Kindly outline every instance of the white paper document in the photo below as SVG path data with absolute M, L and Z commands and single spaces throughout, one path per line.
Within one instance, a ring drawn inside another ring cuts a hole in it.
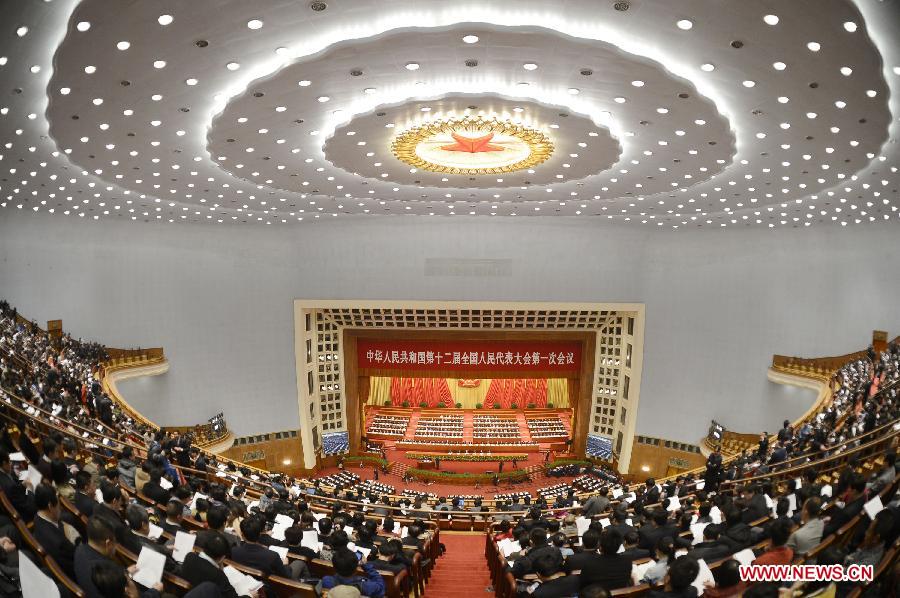
M 234 589 L 238 596 L 248 596 L 263 587 L 263 583 L 248 575 L 243 574 L 232 566 L 226 566 L 223 571 Z
M 708 583 L 713 586 L 715 585 L 715 579 L 707 563 L 703 559 L 699 559 L 698 562 L 700 569 L 698 574 L 694 581 L 691 585 L 697 589 L 698 596 L 702 595 L 705 590 L 705 585 Z
M 320 549 L 320 544 L 318 540 L 318 533 L 314 530 L 308 530 L 303 532 L 303 536 L 301 541 L 301 545 L 310 549 L 318 553 Z
M 149 521 L 149 527 L 148 538 L 152 540 L 158 540 L 161 536 L 164 531 L 162 527 L 156 525 Z
M 168 490 L 172 489 L 173 488 L 173 484 L 167 479 L 161 476 L 159 484 L 163 489 Z
M 286 527 L 290 527 L 294 525 L 294 521 L 295 520 L 284 514 L 277 514 L 275 517 L 275 522 L 284 524 Z
M 269 545 L 268 549 L 276 553 L 281 557 L 282 561 L 287 560 L 288 548 L 279 546 Z
M 20 481 L 25 482 L 30 482 L 31 484 L 32 490 L 37 488 L 41 482 L 43 476 L 33 465 L 29 464 L 27 469 L 19 474 Z
M 591 520 L 581 516 L 577 518 L 575 522 L 578 534 L 579 537 L 583 535 L 584 533 L 589 527 L 591 523 Z
M 865 503 L 863 508 L 865 512 L 871 520 L 874 520 L 877 514 L 884 509 L 880 496 L 876 495 L 872 499 Z
M 24 553 L 19 553 L 19 574 L 23 598 L 59 598 L 60 594 L 56 583 L 39 569 Z
M 178 531 L 175 538 L 173 552 L 173 559 L 179 563 L 183 563 L 184 559 L 188 553 L 192 551 L 196 538 L 194 534 Z
M 752 564 L 756 557 L 755 554 L 751 548 L 747 548 L 738 552 L 734 554 L 732 558 L 736 560 L 742 565 L 748 566 Z
M 709 523 L 698 523 L 690 525 L 690 530 L 693 536 L 692 546 L 701 543 L 703 540 L 703 533 L 708 524 Z
M 157 552 L 145 546 L 141 550 L 136 565 L 137 570 L 132 577 L 135 582 L 147 588 L 151 588 L 162 580 L 166 559 L 165 555 Z

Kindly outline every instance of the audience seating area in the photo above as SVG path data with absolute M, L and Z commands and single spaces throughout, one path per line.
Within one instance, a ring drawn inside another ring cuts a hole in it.
M 415 431 L 415 438 L 419 439 L 432 438 L 463 438 L 463 415 L 441 415 L 430 417 L 421 417 L 418 419 Z
M 543 418 L 527 418 L 526 420 L 530 434 L 533 439 L 542 439 L 563 437 L 568 438 L 568 431 L 564 423 L 557 417 L 545 417 Z
M 473 437 L 476 439 L 499 439 L 520 440 L 520 431 L 518 422 L 516 419 L 508 417 L 500 417 L 489 415 L 475 415 L 473 419 Z
M 87 546 L 112 546 L 97 557 L 113 570 L 135 564 L 142 549 L 159 552 L 169 565 L 155 589 L 185 597 L 194 586 L 190 564 L 201 553 L 266 586 L 273 596 L 317 596 L 316 583 L 330 584 L 342 563 L 357 566 L 356 553 L 372 551 L 356 572 L 372 583 L 370 595 L 427 597 L 444 530 L 482 531 L 494 594 L 499 598 L 518 598 L 520 585 L 593 585 L 595 545 L 609 558 L 623 550 L 631 565 L 596 582 L 617 596 L 637 596 L 664 589 L 683 596 L 687 585 L 708 579 L 722 595 L 765 586 L 733 580 L 734 562 L 873 564 L 878 578 L 868 586 L 838 584 L 839 595 L 894 595 L 898 586 L 894 566 L 900 546 L 900 498 L 896 450 L 900 436 L 900 348 L 893 343 L 888 351 L 844 366 L 836 375 L 834 394 L 815 411 L 769 438 L 768 442 L 721 463 L 713 456 L 705 468 L 664 480 L 597 486 L 586 473 L 575 486 L 592 492 L 571 494 L 568 483 L 544 489 L 561 497 L 551 506 L 542 491 L 534 501 L 529 493 L 498 494 L 492 499 L 465 496 L 454 505 L 441 496 L 394 496 L 392 487 L 371 483 L 360 487 L 360 476 L 347 472 L 308 481 L 254 468 L 196 449 L 189 434 L 169 434 L 147 425 L 103 393 L 98 379 L 105 350 L 64 336 L 54 340 L 35 327 L 18 322 L 7 305 L 0 305 L 0 381 L 4 400 L 0 401 L 0 464 L 26 471 L 25 481 L 1 475 L 0 509 L 7 517 L 2 526 L 17 556 L 30 558 L 68 595 L 85 596 L 82 586 L 93 582 L 83 575 Z M 397 547 L 383 548 L 384 558 L 373 557 L 375 547 L 391 543 L 393 535 L 379 532 L 384 515 L 393 513 L 397 528 L 406 530 Z M 57 517 L 59 502 L 68 545 L 45 540 L 46 519 Z M 558 562 L 579 563 L 562 570 L 554 559 L 531 558 L 530 541 L 553 555 L 559 545 L 574 552 Z M 257 545 L 280 553 L 264 568 L 246 555 Z M 826 521 L 821 535 L 808 524 L 810 518 Z M 180 545 L 188 537 L 191 547 L 171 553 L 165 546 Z M 356 489 L 373 496 L 362 503 Z M 147 536 L 154 528 L 160 529 L 157 541 Z
M 367 430 L 367 435 L 391 436 L 402 437 L 406 435 L 409 422 L 409 417 L 379 414 L 376 414 L 369 423 Z

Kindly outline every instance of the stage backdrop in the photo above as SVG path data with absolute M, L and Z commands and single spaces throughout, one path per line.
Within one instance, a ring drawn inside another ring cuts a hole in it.
M 538 379 L 495 379 L 417 378 L 381 377 L 371 376 L 367 405 L 383 406 L 389 400 L 393 406 L 401 406 L 406 399 L 412 407 L 417 407 L 424 400 L 431 408 L 443 399 L 453 405 L 460 402 L 465 409 L 474 409 L 479 403 L 490 409 L 495 401 L 505 408 L 509 408 L 514 401 L 523 410 L 530 402 L 539 408 L 552 404 L 554 408 L 569 408 L 568 380 L 564 378 Z

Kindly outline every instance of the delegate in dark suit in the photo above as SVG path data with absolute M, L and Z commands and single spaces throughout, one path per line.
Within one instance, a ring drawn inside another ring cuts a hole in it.
M 24 520 L 29 521 L 33 520 L 36 513 L 36 509 L 33 495 L 27 492 L 25 486 L 11 473 L 4 469 L 0 471 L 0 486 L 12 505 Z
M 291 577 L 291 573 L 283 563 L 279 555 L 273 551 L 259 544 L 244 543 L 232 549 L 232 560 L 246 566 L 256 568 L 261 570 L 267 575 L 276 575 L 284 577 Z
M 609 591 L 631 585 L 631 576 L 632 564 L 631 560 L 618 554 L 608 555 L 593 553 L 581 565 L 580 574 L 581 588 L 594 584 L 599 584 Z
M 66 537 L 61 523 L 55 524 L 39 516 L 35 518 L 32 534 L 38 542 L 46 551 L 60 566 L 67 575 L 74 578 L 74 561 L 75 547 Z
M 580 588 L 580 580 L 578 576 L 564 576 L 543 582 L 531 593 L 531 596 L 537 598 L 568 598 L 578 595 Z
M 196 586 L 204 582 L 212 582 L 218 587 L 220 594 L 223 598 L 237 598 L 237 594 L 227 577 L 222 569 L 197 553 L 191 552 L 186 555 L 184 562 L 180 570 L 180 576 L 193 586 Z

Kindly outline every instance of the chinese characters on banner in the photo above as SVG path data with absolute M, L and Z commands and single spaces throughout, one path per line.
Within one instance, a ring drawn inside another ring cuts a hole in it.
M 358 365 L 361 369 L 430 370 L 453 370 L 470 372 L 489 371 L 531 371 L 573 373 L 579 372 L 581 363 L 581 343 L 576 341 L 488 341 L 394 340 L 380 340 L 359 338 L 357 342 Z

